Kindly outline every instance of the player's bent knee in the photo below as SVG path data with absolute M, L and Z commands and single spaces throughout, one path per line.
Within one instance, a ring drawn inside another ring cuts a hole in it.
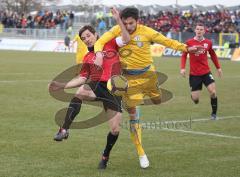
M 88 92 L 81 88 L 79 88 L 76 93 L 75 96 L 79 98 L 80 99 L 85 99 L 89 96 Z
M 210 97 L 212 98 L 216 98 L 216 91 L 214 90 L 212 91 L 210 91 Z
M 75 96 L 76 97 L 82 100 L 84 99 L 84 96 L 82 94 L 78 93 L 76 93 Z
M 120 127 L 121 129 L 120 124 L 121 123 L 116 122 L 114 123 L 110 126 L 111 130 L 111 132 L 113 135 L 117 135 L 120 131 Z

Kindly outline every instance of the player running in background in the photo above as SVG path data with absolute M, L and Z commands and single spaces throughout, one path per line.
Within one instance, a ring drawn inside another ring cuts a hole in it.
M 149 161 L 144 150 L 142 146 L 141 135 L 141 128 L 139 120 L 139 115 L 136 110 L 136 106 L 141 104 L 145 95 L 150 97 L 150 98 L 154 104 L 161 104 L 161 94 L 158 85 L 157 75 L 154 73 L 155 69 L 153 65 L 153 61 L 150 50 L 150 46 L 152 42 L 158 43 L 176 50 L 194 52 L 199 50 L 198 47 L 188 47 L 184 44 L 172 39 L 167 38 L 160 33 L 146 26 L 137 23 L 139 17 L 139 13 L 138 9 L 129 7 L 122 10 L 121 14 L 121 18 L 126 28 L 130 35 L 131 40 L 128 44 L 120 49 L 120 58 L 121 64 L 123 71 L 124 76 L 127 78 L 129 86 L 127 92 L 123 97 L 124 102 L 126 105 L 130 118 L 130 130 L 131 138 L 136 147 L 139 158 L 141 168 L 147 168 L 149 165 Z M 104 45 L 110 40 L 120 35 L 121 31 L 120 27 L 116 25 L 102 36 L 96 43 L 94 48 L 98 58 L 97 58 L 95 63 L 101 65 L 102 60 L 101 53 Z
M 121 116 L 122 109 L 121 106 L 121 98 L 114 96 L 108 91 L 107 86 L 107 82 L 111 76 L 120 74 L 121 70 L 119 59 L 119 56 L 117 52 L 118 48 L 124 46 L 128 42 L 130 38 L 120 18 L 118 13 L 113 10 L 113 15 L 116 20 L 121 27 L 122 31 L 122 36 L 113 39 L 106 43 L 104 47 L 104 52 L 107 56 L 107 53 L 115 51 L 115 55 L 103 61 L 101 69 L 94 64 L 95 56 L 94 49 L 94 45 L 98 37 L 94 29 L 90 26 L 85 26 L 80 30 L 79 35 L 84 43 L 88 46 L 89 51 L 85 56 L 83 61 L 83 65 L 79 76 L 73 79 L 67 83 L 62 83 L 54 81 L 50 83 L 49 87 L 50 91 L 56 91 L 60 89 L 66 89 L 79 87 L 74 97 L 71 101 L 63 124 L 59 131 L 53 139 L 57 141 L 62 141 L 63 139 L 67 139 L 69 134 L 68 130 L 70 126 L 74 119 L 80 111 L 82 102 L 82 100 L 98 100 L 102 101 L 105 109 L 108 115 L 111 132 L 108 133 L 106 146 L 104 151 L 100 162 L 98 168 L 101 169 L 105 169 L 109 158 L 110 152 L 118 137 L 120 128 Z M 90 82 L 86 84 L 87 79 L 90 79 Z
M 67 34 L 64 38 L 65 52 L 68 51 L 66 52 L 70 52 L 70 44 L 71 40 L 69 35 Z
M 220 78 L 222 75 L 222 71 L 216 54 L 212 47 L 212 41 L 206 38 L 204 38 L 205 29 L 203 24 L 200 23 L 196 25 L 195 32 L 196 34 L 194 38 L 189 39 L 186 43 L 189 47 L 199 45 L 203 46 L 203 49 L 198 52 L 194 53 L 190 53 L 190 71 L 189 82 L 191 90 L 191 97 L 195 104 L 198 104 L 199 100 L 200 92 L 202 89 L 202 84 L 204 84 L 208 91 L 210 96 L 211 102 L 212 111 L 211 115 L 211 119 L 215 120 L 217 117 L 217 112 L 218 102 L 216 92 L 216 87 L 215 82 L 208 63 L 208 58 L 207 53 L 209 53 L 214 64 L 217 69 L 217 73 Z M 188 52 L 183 52 L 181 59 L 181 67 L 180 74 L 185 77 L 186 73 L 185 69 Z

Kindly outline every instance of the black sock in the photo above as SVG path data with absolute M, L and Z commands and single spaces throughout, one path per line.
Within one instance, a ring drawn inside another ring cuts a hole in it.
M 194 103 L 197 104 L 199 103 L 199 100 L 193 100 Z
M 217 112 L 217 108 L 218 102 L 217 101 L 217 97 L 213 98 L 211 98 L 212 114 L 216 114 Z
M 111 150 L 118 138 L 119 134 L 115 135 L 114 135 L 110 132 L 109 131 L 107 138 L 107 143 L 104 151 L 103 154 L 104 157 L 109 157 L 110 152 Z
M 82 100 L 78 99 L 80 98 L 74 97 L 71 101 L 68 108 L 65 118 L 64 123 L 62 127 L 62 128 L 66 129 L 70 129 L 69 128 L 72 122 L 76 116 L 80 111 L 82 102 Z

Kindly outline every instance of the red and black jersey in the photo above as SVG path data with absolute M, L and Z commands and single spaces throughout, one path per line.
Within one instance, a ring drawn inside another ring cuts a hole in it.
M 114 75 L 118 75 L 121 73 L 121 69 L 118 52 L 118 46 L 116 42 L 115 38 L 113 39 L 107 43 L 105 45 L 103 49 L 104 56 L 103 61 L 102 68 L 100 69 L 95 65 L 94 64 L 95 58 L 95 54 L 93 51 L 86 54 L 83 60 L 83 64 L 82 68 L 80 72 L 80 76 L 88 78 L 92 79 L 90 80 L 93 81 L 108 81 L 109 78 Z
M 211 57 L 211 59 L 218 70 L 220 68 L 220 64 L 219 64 L 217 56 L 215 52 L 212 47 L 212 41 L 208 39 L 204 38 L 204 39 L 200 41 L 194 38 L 190 39 L 186 42 L 186 43 L 188 47 L 199 46 L 203 46 L 204 48 L 204 49 L 198 52 L 194 53 L 189 53 L 190 57 L 190 75 L 197 75 L 195 76 L 203 75 L 210 72 L 210 68 L 208 62 L 208 58 L 207 53 L 209 53 Z M 181 59 L 181 69 L 184 69 L 185 67 L 188 53 L 187 52 L 183 52 Z

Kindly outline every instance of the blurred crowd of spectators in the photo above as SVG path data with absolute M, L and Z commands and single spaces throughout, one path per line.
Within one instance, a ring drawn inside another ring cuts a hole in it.
M 0 11 L 0 21 L 4 26 L 6 28 L 45 28 L 49 29 L 58 27 L 62 29 L 66 29 L 70 26 L 72 26 L 74 17 L 74 13 L 72 12 L 60 11 L 59 9 L 55 14 L 54 12 L 45 10 L 46 11 L 41 11 L 35 12 L 37 13 L 33 15 L 31 14 L 19 14 L 15 12 L 7 11 Z
M 218 33 L 222 32 L 227 33 L 231 33 L 240 32 L 240 11 L 236 11 L 222 10 L 223 11 L 211 12 L 181 12 L 159 11 L 159 13 L 155 15 L 152 14 L 144 15 L 140 12 L 140 23 L 144 24 L 153 28 L 160 32 L 165 33 L 170 32 L 174 33 L 179 32 L 194 32 L 194 27 L 197 22 L 203 22 L 206 26 L 206 32 L 213 33 Z M 74 13 L 72 12 L 62 11 L 58 10 L 57 12 L 47 11 L 48 10 L 36 12 L 33 16 L 33 14 L 18 14 L 15 12 L 4 11 L 0 11 L 0 21 L 4 26 L 6 28 L 45 28 L 49 29 L 58 27 L 62 29 L 68 29 L 68 27 L 73 25 Z M 106 17 L 96 18 L 92 24 L 98 28 L 96 29 L 102 33 L 111 27 L 115 23 L 110 14 Z
M 177 11 L 173 13 L 171 12 L 160 12 L 156 15 L 150 15 L 150 14 L 146 16 L 141 15 L 140 22 L 141 23 L 153 28 L 163 33 L 166 33 L 170 31 L 173 32 L 193 32 L 195 24 L 199 22 L 204 23 L 206 27 L 206 32 L 213 33 L 221 33 L 219 32 L 227 33 L 231 33 L 240 32 L 240 11 L 231 12 L 227 10 L 222 10 L 224 11 L 210 12 L 205 12 L 207 13 L 199 12 L 177 12 Z

